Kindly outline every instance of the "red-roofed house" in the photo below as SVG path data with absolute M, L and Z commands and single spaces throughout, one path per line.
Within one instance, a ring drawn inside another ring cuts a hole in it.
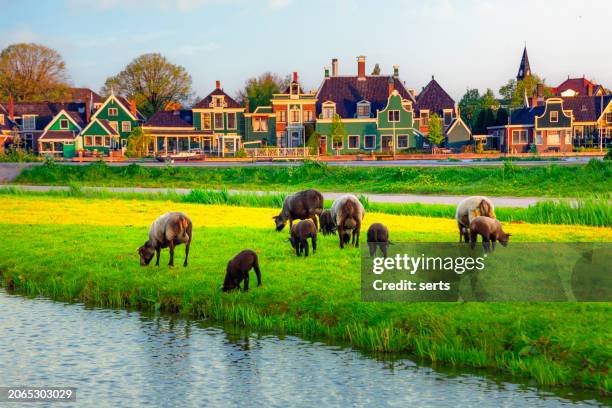
M 606 89 L 602 86 L 594 83 L 584 77 L 580 78 L 571 78 L 569 77 L 559 85 L 553 89 L 554 95 L 562 97 L 587 96 L 598 96 L 607 94 Z

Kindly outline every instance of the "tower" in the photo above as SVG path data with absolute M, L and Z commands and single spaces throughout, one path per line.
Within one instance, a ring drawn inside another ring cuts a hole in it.
M 523 80 L 526 77 L 531 75 L 531 71 L 527 52 L 526 46 L 525 46 L 522 57 L 518 72 L 516 79 L 519 81 Z

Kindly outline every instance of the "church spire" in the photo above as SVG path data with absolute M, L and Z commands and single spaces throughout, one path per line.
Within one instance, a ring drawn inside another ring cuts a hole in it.
M 531 75 L 531 71 L 527 52 L 526 45 L 525 46 L 520 65 L 516 79 L 518 81 L 522 80 L 526 77 Z

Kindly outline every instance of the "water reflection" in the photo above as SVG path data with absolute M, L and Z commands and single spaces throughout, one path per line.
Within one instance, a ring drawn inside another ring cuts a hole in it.
M 419 366 L 405 358 L 372 357 L 345 348 L 307 341 L 291 336 L 281 339 L 275 336 L 254 334 L 234 327 L 224 328 L 172 317 L 102 309 L 87 309 L 79 305 L 68 305 L 40 299 L 34 300 L 8 295 L 0 290 L 0 332 L 2 336 L 0 351 L 0 385 L 77 386 L 78 405 L 91 406 L 237 406 L 252 405 L 275 406 L 344 406 L 348 405 L 375 406 L 433 406 L 440 407 L 471 406 L 542 407 L 603 405 L 609 402 L 581 394 L 582 401 L 574 402 L 527 386 L 492 380 L 462 371 L 441 371 Z

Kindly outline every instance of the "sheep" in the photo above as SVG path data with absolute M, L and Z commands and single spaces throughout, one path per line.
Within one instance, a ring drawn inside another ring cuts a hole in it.
M 249 272 L 252 267 L 256 274 L 258 283 L 257 286 L 261 286 L 261 272 L 259 266 L 257 254 L 253 251 L 248 249 L 242 251 L 229 261 L 227 265 L 225 278 L 221 291 L 226 292 L 237 288 L 240 289 L 240 284 L 244 279 L 243 291 L 246 292 L 249 288 Z
M 320 231 L 325 235 L 335 234 L 337 228 L 334 221 L 330 210 L 323 210 L 319 217 Z
M 309 247 L 307 239 L 311 237 L 313 254 L 316 252 L 317 228 L 310 218 L 299 222 L 291 228 L 290 237 L 289 242 L 290 240 L 292 246 L 295 250 L 297 256 L 301 256 L 302 252 L 305 252 L 305 257 L 307 257 L 309 253 Z
M 486 216 L 495 219 L 496 217 L 494 210 L 494 206 L 491 200 L 483 196 L 472 196 L 461 201 L 458 205 L 455 217 L 458 225 L 460 236 L 459 242 L 465 241 L 465 243 L 469 243 L 469 227 L 472 220 L 478 216 Z
M 373 257 L 375 256 L 377 247 L 379 247 L 382 253 L 384 258 L 387 258 L 387 253 L 388 247 L 391 243 L 389 240 L 389 230 L 384 224 L 380 223 L 373 223 L 369 228 L 367 232 L 367 239 L 369 250 L 370 256 Z
M 494 250 L 496 241 L 499 241 L 504 247 L 508 244 L 511 234 L 504 232 L 500 222 L 496 219 L 484 216 L 477 216 L 471 221 L 469 231 L 470 229 L 470 245 L 473 250 L 476 245 L 478 235 L 482 236 L 482 242 L 485 252 L 489 251 L 490 247 L 490 241 L 492 241 L 492 250 Z
M 324 234 L 329 233 L 333 233 L 337 230 L 340 242 L 340 248 L 344 248 L 344 244 L 348 244 L 351 239 L 351 231 L 352 233 L 352 242 L 355 247 L 359 247 L 359 237 L 361 225 L 365 213 L 365 209 L 359 200 L 354 195 L 348 194 L 342 196 L 335 200 L 330 211 L 330 217 L 324 216 L 321 227 Z
M 293 225 L 293 220 L 302 220 L 310 218 L 318 229 L 317 216 L 322 213 L 324 200 L 322 195 L 319 191 L 312 189 L 298 192 L 285 198 L 282 209 L 278 216 L 271 217 L 275 220 L 276 230 L 281 231 L 285 226 L 288 219 L 290 225 L 290 229 Z
M 170 255 L 169 266 L 174 266 L 174 252 L 175 246 L 184 243 L 186 246 L 183 266 L 187 268 L 190 245 L 192 240 L 192 222 L 183 212 L 169 212 L 156 219 L 152 224 L 149 231 L 149 239 L 138 250 L 141 266 L 149 265 L 152 259 L 154 254 L 156 254 L 156 266 L 159 266 L 159 262 L 161 249 L 169 247 Z

